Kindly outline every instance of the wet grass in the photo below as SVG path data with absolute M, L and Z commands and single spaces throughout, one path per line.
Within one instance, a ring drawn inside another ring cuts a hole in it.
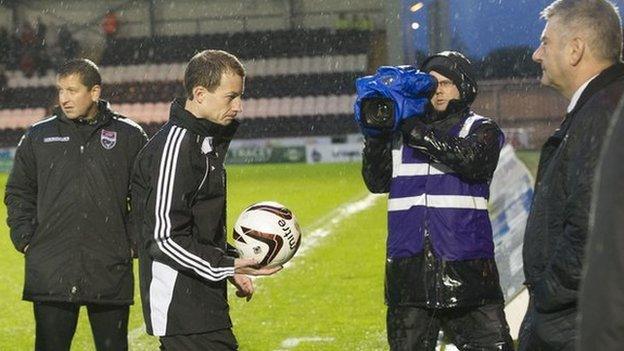
M 303 241 L 317 228 L 330 226 L 331 232 L 316 249 L 311 250 L 276 275 L 256 281 L 258 289 L 250 303 L 234 297 L 230 290 L 231 312 L 234 328 L 242 350 L 385 350 L 385 307 L 383 303 L 383 277 L 386 231 L 385 198 L 378 199 L 373 206 L 358 213 L 333 226 L 329 217 L 338 206 L 361 199 L 367 192 L 361 179 L 359 163 L 343 164 L 307 165 L 303 164 L 281 165 L 229 166 L 228 171 L 228 229 L 232 226 L 239 212 L 251 203 L 267 200 L 278 201 L 290 208 L 296 215 L 304 231 Z M 26 350 L 34 348 L 34 323 L 31 304 L 20 300 L 23 281 L 23 258 L 11 245 L 6 224 L 0 225 L 0 249 L 4 253 L 0 259 L 0 295 L 0 350 Z M 131 350 L 155 350 L 159 347 L 156 338 L 149 336 L 142 330 L 143 322 L 137 285 L 136 303 L 131 309 L 130 323 L 131 339 Z M 83 308 L 71 350 L 94 350 L 86 312 Z M 520 152 L 519 156 L 535 174 L 538 152 Z M 0 174 L 0 191 L 4 191 L 6 175 Z M 2 205 L 0 210 L 6 219 L 6 209 Z
M 535 179 L 537 171 L 539 160 L 539 151 L 529 150 L 517 150 L 516 153 L 519 159 L 524 162 L 527 167 Z
M 299 322 L 311 327 L 313 321 L 309 317 L 303 318 L 292 311 L 316 311 L 317 324 L 335 329 L 332 316 L 324 314 L 323 309 L 304 307 L 303 301 L 323 301 L 332 310 L 334 305 L 326 303 L 335 297 L 338 304 L 342 304 L 340 298 L 343 292 L 336 296 L 326 295 L 315 298 L 316 292 L 323 291 L 329 292 L 333 283 L 348 281 L 337 272 L 333 272 L 332 267 L 354 268 L 344 258 L 366 249 L 368 245 L 362 242 L 351 240 L 348 247 L 341 244 L 330 245 L 337 257 L 323 257 L 314 252 L 306 258 L 306 263 L 299 264 L 259 283 L 260 288 L 253 300 L 247 303 L 232 297 L 232 316 L 242 349 L 261 350 L 279 346 L 282 341 L 275 338 L 299 335 L 290 333 L 291 328 Z M 228 176 L 228 214 L 229 229 L 239 212 L 251 203 L 266 200 L 278 201 L 289 207 L 297 216 L 303 229 L 313 230 L 312 225 L 322 225 L 317 220 L 345 202 L 353 201 L 366 194 L 359 171 L 359 164 L 345 164 L 307 165 L 303 164 L 283 165 L 230 166 Z M 12 248 L 6 224 L 1 225 L 0 248 L 4 254 L 0 260 L 3 273 L 0 277 L 0 292 L 4 298 L 0 303 L 0 327 L 3 335 L 0 339 L 0 350 L 22 350 L 34 348 L 34 323 L 31 303 L 20 300 L 23 281 L 23 256 Z M 136 303 L 131 309 L 130 330 L 136 330 L 136 336 L 131 341 L 132 350 L 157 349 L 157 341 L 140 330 L 143 323 L 137 286 Z M 383 212 L 381 208 L 375 212 L 376 217 L 369 216 L 353 223 L 345 223 L 345 229 L 340 228 L 330 240 L 361 232 L 358 225 L 381 228 L 377 233 L 378 244 L 383 245 L 384 235 L 381 230 L 385 227 Z M 83 308 L 71 350 L 93 350 L 92 338 L 85 310 Z M 373 301 L 378 311 L 384 305 L 379 292 Z M 380 289 L 382 282 L 380 277 L 369 284 Z M 6 181 L 6 175 L 0 175 L 0 184 L 3 192 Z M 378 270 L 383 266 L 383 258 L 373 261 Z M 370 247 L 374 251 L 383 256 L 383 248 Z M 368 266 L 359 261 L 355 266 L 360 270 Z M 360 275 L 353 271 L 348 275 L 362 279 Z M 370 223 L 371 218 L 379 218 L 378 223 Z M 263 323 L 270 323 L 273 327 L 265 328 Z M 311 283 L 317 290 L 309 289 Z M 349 255 L 340 255 L 347 250 Z M 6 219 L 6 208 L 2 207 Z M 323 279 L 327 273 L 331 278 Z M 363 258 L 370 256 L 362 253 Z

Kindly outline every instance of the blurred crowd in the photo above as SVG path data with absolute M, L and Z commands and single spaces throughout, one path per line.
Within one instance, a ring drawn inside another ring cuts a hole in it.
M 18 69 L 22 71 L 26 77 L 31 77 L 36 74 L 41 75 L 45 75 L 48 69 L 53 68 L 55 64 L 77 56 L 79 47 L 78 41 L 74 39 L 71 32 L 67 26 L 63 25 L 57 28 L 56 35 L 56 45 L 48 45 L 49 38 L 47 25 L 39 18 L 34 25 L 30 23 L 26 22 L 17 28 L 14 32 L 10 32 L 6 27 L 0 27 L 0 73 L 2 73 L 7 69 Z M 0 74 L 0 86 L 4 86 L 5 81 L 4 74 Z

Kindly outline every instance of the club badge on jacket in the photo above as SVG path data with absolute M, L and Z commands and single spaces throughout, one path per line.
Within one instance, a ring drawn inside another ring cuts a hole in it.
M 103 129 L 101 132 L 101 144 L 105 149 L 109 150 L 113 148 L 116 144 L 117 138 L 117 132 L 113 131 L 108 131 Z

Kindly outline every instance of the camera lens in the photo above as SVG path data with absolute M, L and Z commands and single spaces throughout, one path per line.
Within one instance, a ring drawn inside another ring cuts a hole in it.
M 394 124 L 394 103 L 391 99 L 383 98 L 367 98 L 369 99 L 362 99 L 361 112 L 364 122 L 367 126 L 382 129 L 392 129 Z

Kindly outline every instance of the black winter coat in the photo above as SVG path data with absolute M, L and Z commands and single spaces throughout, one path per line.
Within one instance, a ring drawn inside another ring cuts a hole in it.
M 615 119 L 611 125 L 599 163 L 599 167 L 593 192 L 592 209 L 590 219 L 590 234 L 587 246 L 584 272 L 579 300 L 579 343 L 578 350 L 587 350 L 616 351 L 621 350 L 624 344 L 624 269 L 624 234 L 624 169 L 624 149 L 621 144 L 624 139 L 624 99 L 621 99 Z
M 53 116 L 35 124 L 27 130 L 17 148 L 14 164 L 6 186 L 5 201 L 8 211 L 8 222 L 13 243 L 21 253 L 28 244 L 25 256 L 25 278 L 23 299 L 33 301 L 59 301 L 79 303 L 118 304 L 133 304 L 133 283 L 131 250 L 132 242 L 127 229 L 129 182 L 134 158 L 148 139 L 140 126 L 132 121 L 111 111 L 106 101 L 100 101 L 96 125 L 83 127 L 68 119 L 58 107 Z M 80 132 L 90 127 L 90 134 Z
M 548 313 L 576 307 L 588 230 L 590 204 L 593 191 L 592 187 L 604 138 L 608 124 L 624 91 L 624 64 L 617 64 L 605 70 L 589 83 L 574 108 L 566 117 L 559 128 L 546 142 L 541 152 L 532 207 L 527 223 L 523 250 L 524 270 L 527 285 L 533 297 L 535 306 L 538 312 Z

